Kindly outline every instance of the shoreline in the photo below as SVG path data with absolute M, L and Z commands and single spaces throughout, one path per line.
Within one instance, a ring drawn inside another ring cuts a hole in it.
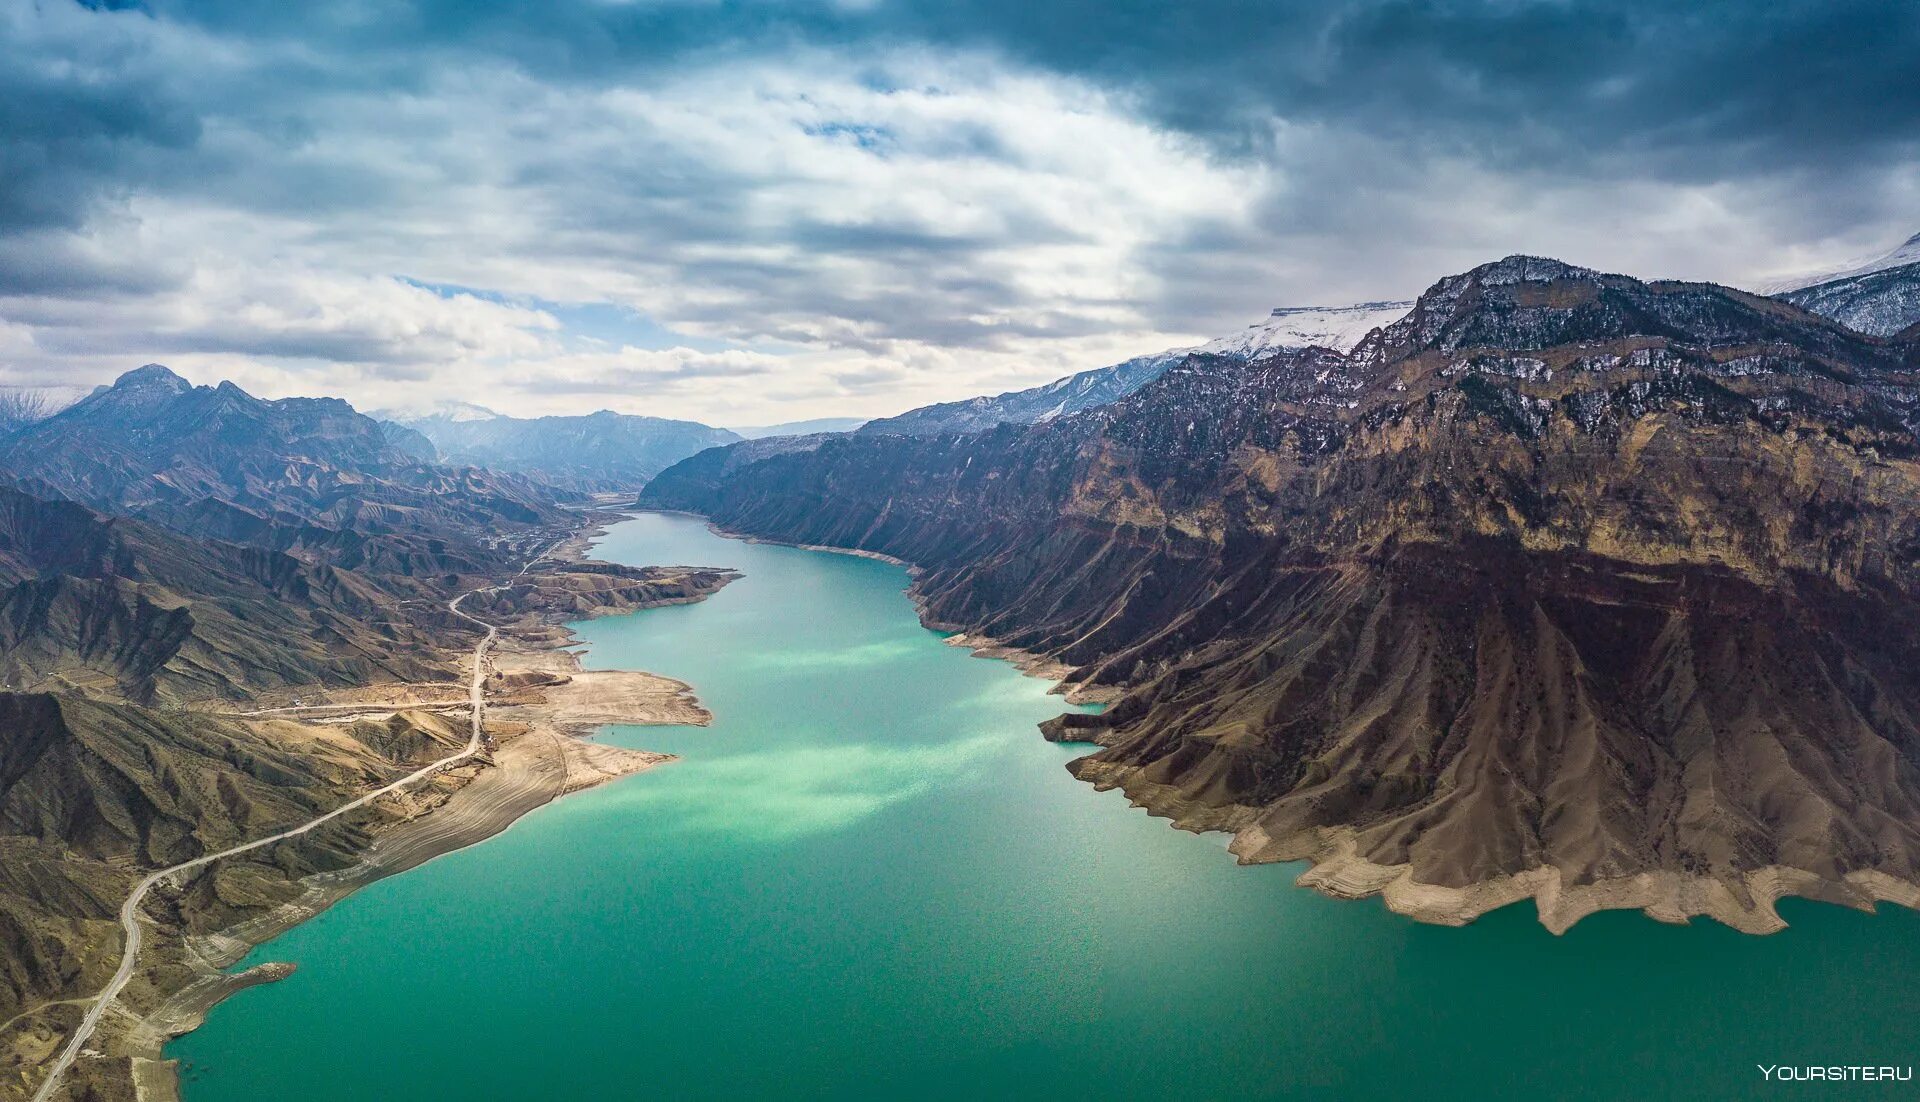
M 1770 865 L 1743 872 L 1737 888 L 1720 879 L 1663 869 L 1567 887 L 1560 869 L 1545 865 L 1456 888 L 1414 880 L 1410 865 L 1381 866 L 1356 854 L 1353 827 L 1325 828 L 1276 840 L 1251 822 L 1258 810 L 1242 807 L 1183 810 L 1169 788 L 1138 779 L 1138 768 L 1093 760 L 1090 755 L 1066 763 L 1069 772 L 1101 793 L 1118 788 L 1133 806 L 1181 831 L 1229 834 L 1227 849 L 1241 865 L 1305 862 L 1309 866 L 1294 882 L 1330 898 L 1353 901 L 1379 896 L 1390 911 L 1423 923 L 1459 927 L 1495 909 L 1534 900 L 1539 923 L 1558 937 L 1582 919 L 1606 910 L 1637 910 L 1653 921 L 1680 925 L 1702 916 L 1749 935 L 1764 936 L 1789 927 L 1774 908 L 1782 898 L 1799 898 L 1871 912 L 1883 901 L 1920 911 L 1920 885 L 1875 869 L 1850 870 L 1838 881 L 1790 866 Z M 1069 703 L 1107 703 L 1125 694 L 1121 688 L 1073 684 L 1074 666 L 928 619 L 922 597 L 909 586 L 907 592 L 924 627 L 954 632 L 945 641 L 977 657 L 1007 661 L 1028 676 L 1051 680 Z M 703 515 L 680 510 L 642 509 L 702 519 L 715 534 L 731 539 L 871 558 L 902 566 L 915 578 L 924 571 L 916 565 L 878 552 L 800 544 L 728 531 Z
M 1277 839 L 1251 821 L 1258 811 L 1247 807 L 1183 810 L 1184 800 L 1169 787 L 1139 780 L 1137 767 L 1092 760 L 1089 755 L 1069 763 L 1069 770 L 1101 792 L 1118 789 L 1132 806 L 1188 832 L 1229 834 L 1226 850 L 1242 865 L 1303 863 L 1309 866 L 1294 879 L 1295 885 L 1344 902 L 1379 897 L 1389 911 L 1421 923 L 1461 927 L 1492 911 L 1533 900 L 1538 922 L 1553 935 L 1562 936 L 1583 919 L 1603 911 L 1638 910 L 1648 919 L 1670 925 L 1687 925 L 1695 918 L 1707 918 L 1742 933 L 1763 937 L 1789 928 L 1774 907 L 1783 898 L 1799 898 L 1873 913 L 1881 901 L 1920 911 L 1920 886 L 1878 870 L 1851 870 L 1838 881 L 1790 866 L 1768 865 L 1741 873 L 1737 886 L 1719 878 L 1656 870 L 1568 886 L 1559 868 L 1544 865 L 1458 887 L 1416 881 L 1410 865 L 1379 865 L 1356 853 L 1356 830 L 1346 826 L 1320 828 Z
M 490 755 L 443 770 L 438 776 L 458 782 L 451 790 L 427 788 L 391 794 L 408 817 L 377 832 L 351 865 L 293 880 L 297 896 L 219 930 L 147 938 L 131 984 L 67 1074 L 58 1097 L 120 1096 L 126 1085 L 140 1102 L 181 1102 L 179 1062 L 165 1057 L 164 1046 L 200 1026 L 214 1006 L 242 990 L 284 978 L 297 970 L 290 962 L 265 962 L 235 974 L 226 970 L 257 948 L 325 911 L 365 886 L 498 836 L 533 811 L 558 799 L 677 760 L 674 755 L 591 741 L 605 725 L 706 726 L 713 718 L 685 682 L 641 671 L 583 669 L 568 621 L 639 612 L 651 605 L 604 609 L 551 622 L 538 611 L 496 621 L 500 640 L 485 660 L 495 677 L 532 677 L 533 685 L 501 685 L 486 703 L 486 715 L 514 729 L 500 735 Z M 363 716 L 418 711 L 436 715 L 436 704 L 372 698 L 417 692 L 410 683 L 344 689 L 364 699 L 315 707 Z M 608 525 L 602 515 L 555 544 L 545 557 L 560 565 L 581 561 Z M 45 1004 L 19 1017 L 59 1011 L 84 998 Z M 656 604 L 698 603 L 713 591 Z
M 164 1056 L 165 1045 L 197 1028 L 217 1004 L 245 989 L 284 978 L 298 967 L 289 962 L 264 962 L 237 974 L 226 970 L 257 948 L 309 920 L 372 883 L 410 871 L 504 833 L 531 812 L 563 797 L 676 760 L 675 756 L 598 744 L 551 730 L 533 729 L 509 739 L 496 755 L 494 766 L 477 774 L 437 806 L 378 836 L 354 866 L 304 878 L 302 895 L 263 914 L 213 933 L 190 935 L 177 945 L 193 978 L 151 1010 L 135 1018 L 113 1045 L 128 1059 L 143 1102 L 179 1102 L 179 1062 Z
M 1014 646 L 980 633 L 973 633 L 928 617 L 926 600 L 910 585 L 905 591 L 923 628 L 946 634 L 942 641 L 947 645 L 967 650 L 972 657 L 1008 662 L 1023 675 L 1055 683 L 1050 693 L 1061 696 L 1070 704 L 1109 704 L 1124 694 L 1124 689 L 1073 682 L 1072 677 L 1078 668 L 1043 655 Z M 724 538 L 752 544 L 762 544 L 869 559 L 904 568 L 910 579 L 917 579 L 925 569 L 902 558 L 868 550 L 799 543 L 754 536 L 725 529 L 703 515 L 680 510 L 644 509 L 636 511 L 685 516 L 704 521 L 711 532 Z

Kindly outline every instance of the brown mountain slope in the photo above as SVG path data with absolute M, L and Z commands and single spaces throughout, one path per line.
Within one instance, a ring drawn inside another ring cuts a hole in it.
M 580 742 L 600 722 L 697 722 L 705 714 L 680 684 L 638 673 L 571 675 L 561 620 L 703 596 L 731 580 L 726 572 L 568 564 L 597 514 L 560 508 L 554 493 L 517 478 L 423 463 L 393 447 L 378 425 L 335 400 L 260 401 L 229 385 L 195 388 L 159 367 L 136 371 L 68 410 L 0 442 L 0 1096 L 37 1088 L 118 960 L 121 904 L 144 873 L 309 821 L 466 744 L 467 675 L 485 616 L 518 665 L 485 678 L 491 710 L 481 754 L 291 840 L 226 858 L 151 891 L 142 909 L 149 935 L 128 985 L 87 1045 L 105 1056 L 79 1060 L 60 1084 L 73 1097 L 133 1097 L 136 1080 L 153 1086 L 161 1044 L 235 987 L 285 973 L 223 978 L 218 967 L 361 884 L 487 836 L 547 799 L 655 764 L 663 756 Z M 263 702 L 314 722 L 237 717 Z M 459 616 L 447 602 L 467 593 Z
M 388 721 L 319 727 L 287 722 L 162 713 L 126 705 L 45 694 L 0 694 L 0 853 L 0 1019 L 10 1018 L 33 1002 L 98 989 L 118 961 L 117 910 L 142 870 L 164 866 L 302 822 L 457 746 L 464 736 L 440 718 L 407 712 Z M 283 883 L 318 868 L 343 866 L 352 860 L 351 837 L 394 809 L 382 807 L 327 837 L 261 857 Z
M 260 548 L 191 539 L 140 521 L 104 516 L 71 503 L 44 501 L 0 486 L 0 679 L 12 689 L 54 688 L 151 703 L 209 698 L 244 699 L 259 691 L 301 686 L 447 677 L 444 631 L 468 634 L 437 611 L 442 587 L 358 573 Z M 411 593 L 421 603 L 401 607 L 398 593 Z
M 1708 911 L 1752 930 L 1772 927 L 1770 897 L 1785 890 L 1849 900 L 1920 895 L 1920 667 L 1913 569 L 1920 550 L 1912 352 L 1773 301 L 1703 284 L 1651 284 L 1518 256 L 1435 284 L 1403 321 L 1374 333 L 1349 356 L 1309 349 L 1245 367 L 1195 358 L 1121 403 L 1039 426 L 925 440 L 861 437 L 736 465 L 710 452 L 662 475 L 642 502 L 709 513 L 723 526 L 761 536 L 872 549 L 916 561 L 927 619 L 1066 663 L 1075 683 L 1120 694 L 1103 717 L 1063 717 L 1052 730 L 1103 744 L 1073 769 L 1191 827 L 1233 830 L 1244 860 L 1316 859 L 1310 883 L 1346 895 L 1385 890 L 1394 907 L 1446 922 L 1531 894 L 1556 929 L 1599 906 L 1644 906 L 1665 917 Z

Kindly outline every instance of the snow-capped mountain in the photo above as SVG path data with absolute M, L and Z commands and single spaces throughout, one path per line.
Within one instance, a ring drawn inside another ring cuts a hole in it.
M 1173 350 L 1167 354 L 1198 352 L 1242 357 L 1250 360 L 1277 350 L 1316 346 L 1348 351 L 1375 328 L 1384 326 L 1404 316 L 1414 304 L 1410 301 L 1393 302 L 1371 302 L 1339 307 L 1284 307 L 1274 309 L 1267 319 L 1236 335 L 1221 338 L 1189 349 Z
M 411 407 L 400 407 L 369 411 L 369 415 L 378 419 L 403 423 L 428 420 L 456 423 L 497 419 L 503 415 L 489 408 L 473 403 L 456 400 L 440 400 L 423 405 Z
M 1266 319 L 1237 334 L 1198 345 L 1171 349 L 1069 376 L 1040 387 L 919 408 L 895 417 L 870 421 L 857 431 L 863 434 L 931 435 L 941 433 L 981 431 L 1001 423 L 1034 423 L 1116 401 L 1151 382 L 1191 354 L 1209 354 L 1250 362 L 1279 351 L 1316 346 L 1348 351 L 1374 329 L 1400 319 L 1413 304 L 1409 302 L 1369 302 L 1341 307 L 1285 307 L 1274 309 Z
M 1788 293 L 1822 284 L 1845 280 L 1890 269 L 1920 263 L 1920 234 L 1915 234 L 1895 250 L 1876 259 L 1852 266 L 1804 274 L 1773 281 L 1760 287 L 1762 293 L 1778 297 L 1786 297 Z
M 1778 292 L 1776 297 L 1832 319 L 1855 330 L 1875 336 L 1891 336 L 1920 322 L 1920 234 L 1916 234 L 1895 250 L 1875 261 Z

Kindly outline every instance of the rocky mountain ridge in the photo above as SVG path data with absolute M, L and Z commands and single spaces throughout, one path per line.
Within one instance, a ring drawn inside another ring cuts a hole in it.
M 436 679 L 452 675 L 440 657 L 442 631 L 459 629 L 431 610 L 443 599 L 440 584 L 371 575 L 261 547 L 186 537 L 140 520 L 104 515 L 69 502 L 46 501 L 0 486 L 0 683 L 11 689 L 64 691 L 151 705 L 248 698 L 259 692 L 303 686 Z M 428 605 L 417 614 L 399 612 L 395 604 L 408 596 Z
M 1075 415 L 966 435 L 843 437 L 763 456 L 701 455 L 659 476 L 641 503 L 708 513 L 720 526 L 754 536 L 883 552 L 922 566 L 915 588 L 929 622 L 1065 664 L 1072 684 L 1118 697 L 1103 716 L 1063 716 L 1051 733 L 1102 744 L 1074 770 L 1192 828 L 1230 830 L 1243 860 L 1315 859 L 1308 883 L 1339 894 L 1385 893 L 1393 906 L 1436 921 L 1463 921 L 1491 906 L 1532 895 L 1556 930 L 1598 907 L 1638 906 L 1667 918 L 1706 912 L 1750 930 L 1774 928 L 1770 899 L 1784 890 L 1859 904 L 1876 896 L 1920 901 L 1920 651 L 1908 626 L 1920 612 L 1911 572 L 1920 557 L 1920 454 L 1915 438 L 1917 342 L 1869 337 L 1787 304 L 1715 285 L 1637 281 L 1539 258 L 1511 257 L 1435 283 L 1406 314 L 1351 350 L 1289 350 L 1254 362 L 1191 355 L 1131 396 Z
M 564 525 L 554 492 L 510 475 L 425 463 L 392 444 L 379 424 L 338 399 L 257 399 L 231 383 L 196 387 L 165 367 L 147 364 L 54 415 L 0 440 L 0 470 L 35 497 L 68 499 L 98 510 L 141 517 L 192 535 L 231 539 L 249 530 L 286 529 L 348 533 L 407 546 L 437 539 L 442 550 L 455 543 L 468 555 L 482 555 L 497 543 L 497 533 Z
M 1377 327 L 1399 318 L 1412 304 L 1408 302 L 1371 302 L 1343 307 L 1275 308 L 1268 318 L 1240 333 L 1191 347 L 1173 349 L 1138 357 L 1107 367 L 1088 370 L 1036 388 L 922 407 L 897 416 L 868 421 L 856 431 L 865 434 L 931 435 L 939 433 L 983 431 L 1001 423 L 1032 424 L 1110 403 L 1135 392 L 1190 355 L 1212 355 L 1246 362 L 1285 349 L 1315 346 L 1347 350 Z

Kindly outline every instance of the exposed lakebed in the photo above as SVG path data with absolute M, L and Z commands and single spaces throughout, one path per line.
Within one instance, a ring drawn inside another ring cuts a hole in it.
M 1187 835 L 1071 778 L 1061 765 L 1085 749 L 1044 743 L 1033 725 L 1067 707 L 1044 683 L 946 645 L 916 622 L 903 569 L 874 560 L 721 539 L 689 516 L 643 515 L 610 529 L 596 554 L 622 563 L 733 566 L 746 576 L 704 602 L 577 624 L 589 667 L 643 669 L 688 681 L 717 718 L 710 728 L 609 728 L 607 741 L 677 753 L 683 761 L 551 804 L 492 840 L 369 887 L 243 961 L 297 961 L 291 979 L 238 994 L 168 1053 L 187 1062 L 186 1100 L 899 1097 L 1212 1098 L 1244 1097 L 1634 1098 L 1760 1097 L 1807 1090 L 1763 1082 L 1755 1064 L 1913 1064 L 1919 1044 L 1908 1007 L 1920 975 L 1920 915 L 1888 906 L 1875 916 L 1793 899 L 1780 904 L 1790 930 L 1760 939 L 1707 922 L 1669 928 L 1634 913 L 1602 913 L 1555 938 L 1521 904 L 1459 929 L 1421 926 L 1369 902 L 1336 902 L 1291 885 L 1299 866 L 1236 867 L 1219 836 Z

